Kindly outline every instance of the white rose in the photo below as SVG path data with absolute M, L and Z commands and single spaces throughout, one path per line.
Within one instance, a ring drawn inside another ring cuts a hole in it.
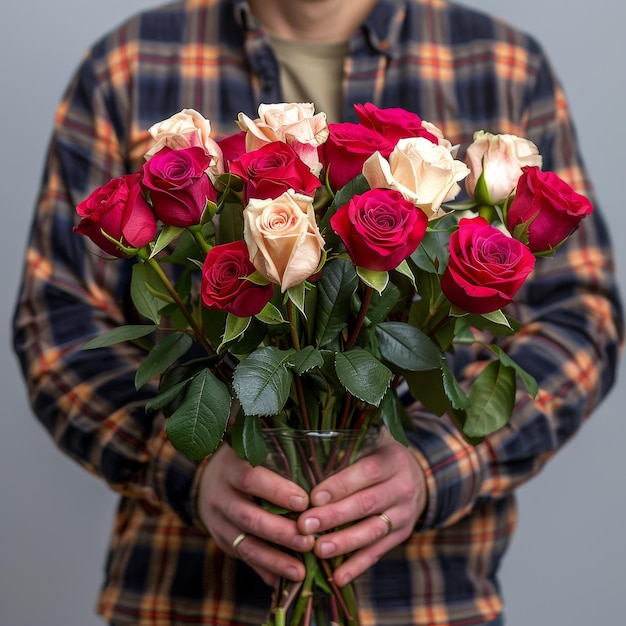
M 534 166 L 541 167 L 542 159 L 536 145 L 527 139 L 507 134 L 493 134 L 481 130 L 474 134 L 473 143 L 468 147 L 465 160 L 471 171 L 466 181 L 466 188 L 469 195 L 474 198 L 476 186 L 482 173 L 489 198 L 479 199 L 491 204 L 499 204 L 505 201 L 516 187 L 524 166 Z
M 261 200 L 252 198 L 244 210 L 244 238 L 250 253 L 250 258 L 257 270 L 270 281 L 280 285 L 282 293 L 310 277 L 316 270 L 320 261 L 324 242 L 317 225 L 311 197 L 288 190 L 275 199 Z
M 439 216 L 442 204 L 455 198 L 461 189 L 457 183 L 467 176 L 469 170 L 463 162 L 454 159 L 449 149 L 443 145 L 436 145 L 423 137 L 400 139 L 387 161 L 377 152 L 367 159 L 363 167 L 363 174 L 371 187 L 394 189 L 425 212 L 430 220 Z
M 246 151 L 255 150 L 270 142 L 279 141 L 289 144 L 303 161 L 310 167 L 313 172 L 318 173 L 320 168 L 317 152 L 317 147 L 327 140 L 329 132 L 325 113 L 314 114 L 314 105 L 310 103 L 279 103 L 277 104 L 260 104 L 258 110 L 258 118 L 253 120 L 243 113 L 239 113 L 237 124 L 242 131 L 246 132 Z
M 214 157 L 209 172 L 216 175 L 224 172 L 223 156 L 222 151 L 216 141 L 210 137 L 211 129 L 209 120 L 205 119 L 199 112 L 193 109 L 184 109 L 171 117 L 150 127 L 149 131 L 155 142 L 151 149 L 146 153 L 145 158 L 149 159 L 164 147 L 168 147 L 172 149 L 183 149 L 191 147 L 202 147 L 206 154 Z

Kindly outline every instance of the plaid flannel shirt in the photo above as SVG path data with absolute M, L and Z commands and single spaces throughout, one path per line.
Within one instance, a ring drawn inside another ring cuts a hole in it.
M 151 390 L 136 393 L 132 379 L 143 354 L 128 344 L 94 352 L 80 350 L 85 341 L 112 327 L 134 321 L 129 298 L 130 261 L 104 262 L 85 238 L 72 233 L 76 206 L 93 188 L 113 177 L 137 169 L 149 144 L 148 127 L 187 106 L 201 111 L 211 122 L 215 136 L 235 133 L 234 120 L 240 110 L 255 118 L 259 102 L 282 102 L 277 65 L 265 34 L 243 3 L 224 0 L 189 0 L 139 14 L 100 40 L 87 54 L 59 105 L 39 203 L 26 255 L 24 279 L 15 313 L 15 348 L 20 358 L 34 412 L 62 450 L 122 494 L 97 610 L 107 621 L 122 625 L 259 625 L 265 615 L 271 592 L 249 568 L 221 552 L 204 529 L 195 512 L 198 467 L 174 450 L 164 436 L 162 418 L 145 414 L 143 405 Z M 536 400 L 521 394 L 510 424 L 474 448 L 463 441 L 446 418 L 428 414 L 416 405 L 409 406 L 417 428 L 409 433 L 428 483 L 428 504 L 420 529 L 357 580 L 362 625 L 470 625 L 493 618 L 503 610 L 496 572 L 516 525 L 513 490 L 532 476 L 572 436 L 614 383 L 621 335 L 621 313 L 609 240 L 601 214 L 597 210 L 553 258 L 539 259 L 533 277 L 522 290 L 511 313 L 524 323 L 523 331 L 507 342 L 508 353 L 537 378 L 541 389 Z M 536 143 L 544 157 L 544 169 L 554 170 L 582 193 L 592 193 L 578 154 L 565 96 L 540 47 L 529 37 L 486 15 L 438 0 L 381 0 L 352 40 L 344 71 L 344 120 L 354 121 L 353 103 L 373 102 L 380 107 L 403 107 L 438 125 L 453 143 L 467 144 L 476 129 L 525 136 Z M 454 364 L 459 377 L 470 376 L 483 355 L 461 352 Z

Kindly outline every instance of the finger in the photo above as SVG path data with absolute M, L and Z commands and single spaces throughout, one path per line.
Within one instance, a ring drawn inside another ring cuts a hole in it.
M 295 521 L 284 516 L 276 514 L 266 510 L 254 501 L 246 498 L 233 498 L 222 504 L 222 516 L 240 531 L 264 540 L 299 552 L 303 552 L 312 549 L 314 541 L 313 536 L 300 534 Z
M 390 550 L 398 544 L 398 542 L 393 533 L 372 544 L 359 550 L 346 559 L 340 566 L 335 569 L 333 577 L 335 581 L 340 587 L 345 585 L 357 577 L 370 568 L 376 563 Z
M 236 464 L 228 474 L 228 479 L 232 487 L 246 494 L 251 497 L 255 497 L 272 503 L 279 507 L 298 512 L 305 511 L 309 504 L 308 494 L 295 483 L 264 467 L 252 467 L 246 462 Z
M 396 467 L 393 451 L 390 446 L 396 443 L 384 429 L 380 435 L 379 441 L 375 450 L 339 472 L 326 479 L 314 488 L 311 494 L 311 505 L 316 506 L 322 506 L 331 502 L 335 502 L 366 487 L 388 480 L 396 473 Z
M 302 514 L 298 520 L 298 528 L 301 533 L 306 534 L 320 533 L 373 516 L 381 511 L 391 508 L 395 503 L 395 492 L 389 482 L 384 483 L 359 491 L 335 503 L 320 507 L 316 507 Z
M 299 581 L 304 579 L 306 573 L 304 565 L 300 560 L 253 536 L 248 534 L 237 542 L 241 534 L 231 542 L 231 548 L 233 555 L 243 561 L 258 572 L 266 582 L 271 579 L 274 583 L 279 576 L 292 581 Z

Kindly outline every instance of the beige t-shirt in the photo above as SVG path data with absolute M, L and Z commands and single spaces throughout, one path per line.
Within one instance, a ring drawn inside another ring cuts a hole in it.
M 270 41 L 280 66 L 280 78 L 285 102 L 314 102 L 316 113 L 325 112 L 329 123 L 342 121 L 343 91 L 342 87 L 344 62 L 348 52 L 349 42 L 319 43 L 287 40 L 271 35 Z

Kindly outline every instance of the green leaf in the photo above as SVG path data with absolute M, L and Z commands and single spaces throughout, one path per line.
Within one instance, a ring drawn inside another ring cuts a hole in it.
M 354 266 L 350 262 L 340 258 L 336 258 L 326 263 L 321 276 L 316 284 L 318 295 L 315 319 L 315 340 L 318 347 L 326 345 L 337 337 L 346 326 L 347 322 L 345 313 L 350 307 L 350 301 L 358 286 L 358 280 Z
M 426 409 L 439 416 L 449 412 L 452 407 L 444 386 L 443 381 L 442 370 L 437 369 L 434 370 L 414 372 L 406 371 L 405 377 L 412 395 L 423 404 Z
M 315 349 L 313 346 L 307 345 L 302 350 L 294 352 L 291 357 L 291 366 L 294 372 L 299 376 L 314 368 L 321 368 L 324 364 L 324 360 L 320 351 Z
M 250 317 L 240 317 L 229 313 L 227 316 L 222 342 L 218 349 L 218 353 L 225 344 L 232 341 L 243 334 L 248 327 L 251 319 Z
M 380 294 L 384 291 L 389 281 L 389 274 L 385 271 L 375 271 L 360 267 L 357 267 L 356 270 L 359 277 L 366 286 L 370 287 Z
M 435 369 L 441 367 L 442 355 L 435 343 L 424 333 L 410 324 L 399 322 L 384 322 L 377 325 L 375 330 L 380 352 L 386 361 L 403 370 L 416 371 Z
M 482 371 L 473 382 L 469 392 L 470 404 L 466 410 L 467 416 L 462 430 L 468 437 L 482 437 L 494 432 L 506 425 L 512 413 L 514 407 L 516 386 L 515 381 L 515 369 L 504 365 L 501 361 L 492 361 Z
M 260 321 L 268 325 L 273 325 L 285 323 L 287 322 L 278 308 L 269 301 L 265 306 L 255 317 Z
M 515 361 L 499 346 L 495 345 L 491 345 L 490 348 L 498 357 L 505 366 L 513 368 L 519 377 L 528 393 L 534 398 L 537 394 L 539 390 L 537 380 Z
M 335 355 L 335 369 L 338 377 L 345 389 L 357 398 L 375 406 L 379 405 L 387 390 L 393 375 L 391 371 L 370 353 L 363 349 L 356 347 L 347 352 L 340 352 Z
M 139 389 L 154 377 L 161 374 L 189 350 L 193 344 L 193 340 L 187 334 L 175 332 L 169 335 L 156 343 L 136 371 L 135 382 L 136 389 Z
M 266 459 L 268 453 L 268 449 L 263 437 L 261 423 L 258 418 L 249 417 L 245 417 L 243 423 L 243 445 L 245 456 L 253 467 L 259 465 Z
M 302 314 L 302 315 L 306 317 L 305 307 L 305 303 L 306 291 L 305 284 L 306 283 L 302 282 L 290 288 L 287 291 L 287 295 L 288 297 Z
M 162 306 L 162 300 L 153 295 L 148 288 L 148 284 L 157 291 L 163 288 L 161 280 L 150 266 L 145 263 L 137 263 L 132 266 L 131 289 L 131 297 L 134 305 L 140 314 L 158 324 L 161 318 L 160 310 Z
M 451 230 L 456 227 L 457 221 L 454 216 L 446 216 L 435 222 L 431 222 L 420 244 L 415 252 L 411 255 L 410 259 L 417 267 L 426 272 L 442 275 L 447 265 L 449 241 Z
M 127 325 L 114 328 L 86 342 L 83 347 L 84 350 L 94 349 L 109 346 L 127 341 L 132 341 L 139 338 L 144 337 L 154 332 L 158 328 L 153 324 L 148 325 Z
M 204 369 L 194 377 L 187 390 L 180 407 L 166 420 L 165 433 L 176 449 L 192 460 L 199 460 L 215 451 L 223 439 L 227 426 L 230 413 L 231 397 L 228 387 L 214 376 L 208 369 Z
M 253 352 L 236 367 L 232 381 L 233 387 L 246 416 L 265 416 L 278 414 L 284 406 L 288 398 L 291 384 L 292 376 L 288 368 L 293 355 L 293 350 L 283 351 L 269 345 Z
M 330 219 L 335 212 L 344 205 L 348 203 L 356 195 L 361 195 L 370 188 L 364 176 L 359 174 L 336 193 L 332 203 L 325 213 L 319 224 L 320 231 L 325 232 L 323 231 L 329 228 Z
M 404 260 L 399 266 L 395 268 L 395 271 L 408 279 L 414 289 L 416 289 L 416 282 L 415 277 L 407 260 Z
M 162 409 L 166 407 L 183 394 L 184 391 L 190 383 L 190 379 L 188 379 L 180 382 L 164 391 L 148 401 L 145 406 L 146 412 L 153 412 Z
M 384 424 L 394 438 L 405 446 L 409 445 L 404 429 L 402 419 L 404 408 L 401 403 L 395 392 L 388 390 L 385 394 L 381 403 L 380 408 L 381 417 Z
M 169 225 L 165 225 L 160 232 L 150 255 L 151 258 L 155 257 L 160 252 L 164 249 L 184 231 L 184 228 Z
M 469 404 L 469 399 L 465 392 L 460 385 L 448 365 L 446 360 L 444 359 L 442 363 L 442 373 L 443 387 L 447 397 L 450 401 L 453 408 L 457 410 L 464 410 L 468 408 Z

